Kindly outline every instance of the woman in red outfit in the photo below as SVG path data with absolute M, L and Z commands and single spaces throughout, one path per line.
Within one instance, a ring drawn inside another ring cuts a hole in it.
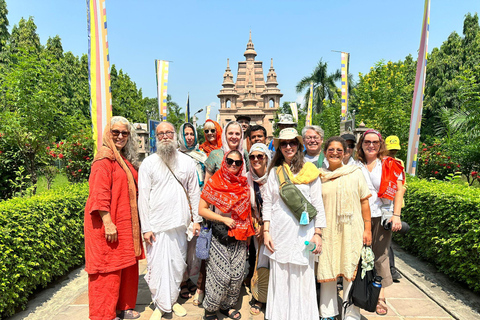
M 129 121 L 122 117 L 113 117 L 109 127 L 107 126 L 103 135 L 103 146 L 99 148 L 92 165 L 89 183 L 89 196 L 86 204 L 84 220 L 86 270 L 89 276 L 89 314 L 91 320 L 136 319 L 140 317 L 139 312 L 133 310 L 136 304 L 139 277 L 138 270 L 138 260 L 144 258 L 137 208 L 137 141 L 135 132 Z

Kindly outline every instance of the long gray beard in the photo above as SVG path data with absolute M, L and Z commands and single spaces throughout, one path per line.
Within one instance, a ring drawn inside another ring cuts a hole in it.
M 171 170 L 174 170 L 176 161 L 176 145 L 175 140 L 170 141 L 169 143 L 162 143 L 157 140 L 157 150 L 156 152 L 159 156 L 164 162 L 166 164 L 170 167 Z

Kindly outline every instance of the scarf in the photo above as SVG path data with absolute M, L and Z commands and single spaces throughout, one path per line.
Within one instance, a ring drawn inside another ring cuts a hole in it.
M 341 167 L 333 171 L 323 169 L 321 170 L 322 174 L 321 176 L 322 182 L 326 182 L 335 179 L 338 181 L 338 186 L 336 190 L 336 208 L 337 224 L 350 223 L 353 215 L 353 205 L 354 201 L 358 201 L 358 199 L 354 199 L 352 190 L 349 184 L 350 180 L 349 181 L 348 175 L 361 169 L 357 166 L 342 165 Z
M 227 139 L 227 127 L 233 122 L 237 123 L 240 126 L 241 137 L 238 146 L 236 150 L 238 150 L 242 156 L 244 158 L 244 151 L 243 146 L 244 138 L 243 131 L 241 126 L 238 122 L 234 121 L 231 121 L 226 124 L 224 128 L 221 136 L 222 146 L 221 148 L 224 152 L 224 156 L 228 153 L 233 150 L 229 147 Z M 246 166 L 243 166 L 241 172 L 242 172 L 242 176 L 246 176 Z M 244 159 L 243 159 L 245 164 L 246 159 Z
M 209 156 L 211 151 L 222 148 L 222 138 L 221 140 L 222 133 L 222 129 L 220 125 L 215 121 L 209 119 L 204 123 L 211 122 L 214 124 L 216 131 L 216 140 L 215 144 L 212 143 L 207 140 L 205 140 L 205 142 L 200 145 L 200 150 L 204 151 L 207 155 L 208 156 Z
M 206 184 L 201 194 L 201 198 L 210 204 L 214 206 L 224 213 L 231 213 L 231 217 L 236 223 L 236 227 L 228 231 L 229 236 L 242 241 L 255 234 L 252 223 L 251 218 L 250 191 L 246 177 L 241 174 L 241 169 L 235 174 L 228 171 L 225 160 L 229 153 L 226 153 L 223 159 L 221 167 L 211 178 Z
M 252 166 L 247 174 L 247 180 L 250 187 L 250 194 L 255 195 L 254 182 L 258 184 L 262 193 L 263 185 L 265 185 L 268 179 L 268 169 L 265 170 L 265 174 L 261 177 L 258 176 Z M 270 152 L 265 144 L 261 143 L 256 143 L 251 146 L 249 154 L 251 154 L 256 151 L 257 152 L 262 152 L 267 158 L 266 168 L 268 168 L 269 163 L 271 159 Z M 253 208 L 257 209 L 256 200 L 254 195 L 251 198 L 251 203 Z M 259 218 L 260 212 L 257 211 Z
M 315 179 L 319 177 L 320 172 L 319 171 L 313 163 L 307 162 L 305 163 L 299 173 L 295 176 L 293 174 L 290 169 L 290 166 L 285 162 L 284 161 L 283 166 L 291 182 L 295 184 L 308 184 L 315 180 Z
M 206 154 L 199 150 L 197 140 L 198 142 L 198 139 L 197 132 L 195 128 L 193 128 L 195 138 L 193 146 L 189 147 L 187 145 L 185 137 L 185 127 L 186 123 L 182 124 L 179 130 L 178 136 L 178 140 L 179 150 L 183 153 L 187 154 L 188 155 L 195 160 L 203 164 L 204 164 L 207 158 Z
M 381 181 L 378 193 L 378 198 L 384 198 L 390 200 L 394 200 L 395 194 L 398 188 L 397 183 L 398 177 L 403 174 L 404 169 L 401 163 L 397 160 L 391 157 L 386 156 L 382 160 L 382 172 Z M 405 176 L 402 183 L 405 184 Z
M 113 141 L 113 137 L 111 133 L 110 126 L 107 126 L 104 131 L 103 136 L 103 145 L 99 149 L 92 163 L 102 159 L 107 158 L 113 161 L 117 161 L 118 163 L 125 172 L 127 179 L 130 208 L 131 219 L 132 223 L 132 231 L 135 255 L 137 257 L 141 255 L 141 245 L 140 238 L 141 240 L 139 219 L 137 205 L 137 189 L 133 175 L 130 169 L 116 147 Z

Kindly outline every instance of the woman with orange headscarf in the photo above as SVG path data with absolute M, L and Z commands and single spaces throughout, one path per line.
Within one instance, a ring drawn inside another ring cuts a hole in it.
M 243 155 L 237 150 L 231 150 L 225 154 L 220 168 L 207 182 L 202 192 L 199 207 L 199 214 L 208 220 L 212 221 L 212 239 L 208 258 L 206 262 L 206 276 L 205 297 L 203 301 L 203 306 L 205 310 L 205 319 L 210 320 L 217 319 L 216 310 L 232 319 L 240 319 L 240 312 L 234 309 L 239 297 L 244 271 L 246 259 L 247 239 L 255 233 L 252 223 L 251 215 L 250 190 L 246 177 L 242 175 L 242 169 L 244 165 Z M 211 210 L 210 206 L 216 208 Z
M 140 317 L 140 313 L 134 310 L 136 303 L 138 288 L 138 260 L 144 258 L 137 207 L 137 141 L 135 132 L 128 120 L 122 117 L 113 117 L 103 136 L 103 143 L 94 159 L 89 180 L 89 196 L 86 204 L 84 217 L 85 250 L 86 270 L 88 274 L 89 318 L 93 320 L 136 319 Z
M 220 125 L 215 121 L 209 119 L 204 123 L 204 128 L 205 142 L 200 145 L 199 149 L 204 152 L 209 156 L 211 151 L 222 148 L 222 138 L 221 140 L 222 133 L 222 129 Z

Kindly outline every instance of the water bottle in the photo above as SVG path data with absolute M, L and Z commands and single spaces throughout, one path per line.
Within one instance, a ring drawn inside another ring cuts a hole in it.
M 382 282 L 382 277 L 378 276 L 375 276 L 374 281 L 372 284 L 374 287 L 380 288 L 382 287 L 381 280 Z
M 305 250 L 312 252 L 315 250 L 316 246 L 317 245 L 313 242 L 306 241 L 304 242 L 305 246 Z

